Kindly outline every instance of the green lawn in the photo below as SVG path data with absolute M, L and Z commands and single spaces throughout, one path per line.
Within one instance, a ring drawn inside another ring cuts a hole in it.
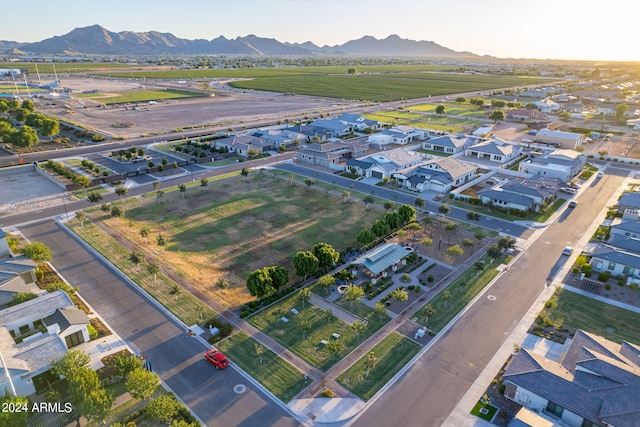
M 483 402 L 479 401 L 474 407 L 471 412 L 471 414 L 476 416 L 487 421 L 491 421 L 497 411 L 497 408 L 489 404 L 481 403 Z M 483 414 L 479 411 L 484 408 L 488 410 L 486 414 Z
M 438 105 L 443 105 L 445 108 L 445 114 L 473 118 L 486 118 L 489 114 L 485 111 L 469 104 L 463 104 L 459 105 L 454 103 L 448 103 L 446 102 L 441 104 L 423 104 L 407 107 L 406 110 L 417 111 L 421 111 L 436 114 L 436 109 Z
M 256 341 L 242 331 L 216 344 L 217 348 L 229 358 L 231 362 L 237 365 L 282 401 L 287 403 L 305 388 L 304 373 L 267 348 L 263 346 L 262 364 L 256 353 Z
M 540 222 L 544 222 L 560 208 L 567 199 L 559 198 L 543 212 L 537 213 L 533 212 L 524 217 L 517 216 L 510 213 L 484 206 L 475 205 L 461 200 L 449 200 L 448 204 L 467 210 L 477 212 L 481 214 L 498 218 L 510 221 L 526 220 Z
M 386 318 L 381 319 L 374 315 L 373 310 L 361 304 L 358 308 L 362 317 L 368 320 L 367 329 L 358 337 L 349 324 L 333 316 L 329 317 L 327 312 L 314 305 L 307 303 L 303 309 L 297 293 L 246 319 L 252 324 L 309 363 L 322 371 L 326 371 L 337 362 L 339 358 L 349 353 L 375 332 L 390 319 Z M 329 341 L 333 333 L 341 334 L 340 340 L 345 349 L 336 357 L 319 343 L 323 340 Z M 307 321 L 311 324 L 309 331 L 303 339 L 302 321 Z M 292 308 L 298 309 L 299 314 L 295 315 L 291 312 Z M 288 322 L 280 321 L 283 316 L 287 318 Z
M 372 397 L 398 372 L 420 351 L 421 346 L 408 339 L 397 332 L 393 332 L 373 348 L 372 351 L 377 359 L 377 364 L 369 373 L 368 377 L 365 379 L 366 371 L 365 364 L 369 356 L 368 354 L 363 356 L 337 378 L 337 381 L 366 402 Z
M 77 220 L 68 224 L 70 228 L 149 294 L 178 318 L 188 325 L 196 324 L 203 318 L 210 318 L 217 315 L 212 309 L 204 304 L 187 291 L 183 290 L 177 295 L 172 295 L 172 289 L 176 284 L 162 273 L 158 273 L 156 283 L 154 283 L 153 276 L 147 272 L 145 261 L 141 266 L 139 272 L 129 259 L 130 251 L 91 222 L 85 220 L 83 228 Z
M 368 118 L 395 125 L 406 125 L 421 128 L 431 129 L 436 131 L 457 132 L 463 131 L 468 128 L 480 126 L 485 122 L 480 120 L 452 118 L 436 115 L 427 115 L 402 111 L 395 111 L 383 110 L 376 112 L 363 115 Z
M 500 273 L 496 268 L 501 264 L 508 264 L 510 257 L 502 255 L 480 272 L 473 266 L 472 266 L 452 282 L 442 291 L 428 303 L 435 310 L 435 314 L 428 318 L 428 320 L 425 324 L 426 316 L 424 307 L 419 310 L 415 315 L 417 322 L 428 327 L 431 331 L 439 332 L 490 282 Z M 490 258 L 485 254 L 481 259 L 486 265 L 490 262 Z M 445 291 L 449 291 L 449 299 L 445 298 Z
M 155 100 L 169 99 L 190 98 L 208 96 L 205 94 L 182 90 L 168 89 L 163 90 L 147 90 L 124 92 L 119 96 L 111 97 L 106 97 L 102 94 L 97 94 L 89 96 L 84 95 L 84 97 L 97 100 L 106 104 L 112 104 L 134 102 L 154 101 Z
M 539 315 L 547 317 L 553 322 L 556 328 L 564 327 L 584 330 L 604 337 L 612 341 L 619 343 L 625 340 L 635 343 L 640 343 L 640 329 L 636 326 L 640 324 L 640 314 L 608 304 L 562 289 L 558 289 Z

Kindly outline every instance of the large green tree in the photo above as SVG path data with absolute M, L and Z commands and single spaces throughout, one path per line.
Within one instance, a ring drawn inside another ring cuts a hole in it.
M 340 257 L 340 253 L 333 248 L 330 244 L 324 242 L 320 242 L 315 245 L 313 249 L 313 253 L 318 260 L 318 267 L 322 270 L 326 270 L 334 266 L 338 261 Z
M 273 281 L 268 272 L 264 269 L 259 269 L 250 273 L 247 277 L 246 281 L 246 285 L 251 295 L 260 298 L 270 295 L 276 290 L 273 285 Z
M 168 421 L 178 413 L 180 406 L 173 396 L 169 394 L 166 394 L 155 399 L 152 399 L 149 404 L 145 407 L 144 411 L 147 416 L 153 419 L 164 421 Z
M 316 273 L 318 269 L 319 263 L 318 259 L 312 252 L 308 251 L 299 251 L 294 255 L 293 262 L 294 271 L 298 276 L 302 276 L 305 280 L 308 276 Z
M 348 285 L 345 289 L 343 293 L 343 297 L 348 303 L 349 301 L 351 308 L 355 302 L 359 302 L 365 295 L 364 290 L 356 285 Z
M 407 204 L 402 204 L 398 209 L 398 213 L 400 216 L 404 224 L 408 223 L 412 221 L 415 221 L 416 217 L 416 210 L 414 207 Z
M 41 122 L 41 131 L 43 136 L 47 136 L 51 138 L 54 136 L 59 134 L 60 130 L 59 124 L 58 120 L 51 118 L 47 118 Z
M 12 143 L 17 146 L 27 148 L 34 146 L 38 143 L 39 139 L 36 130 L 26 125 L 12 135 Z
M 138 368 L 132 371 L 131 371 L 125 383 L 127 389 L 133 398 L 140 400 L 144 400 L 152 396 L 160 383 L 159 378 L 155 373 L 150 372 L 143 368 Z

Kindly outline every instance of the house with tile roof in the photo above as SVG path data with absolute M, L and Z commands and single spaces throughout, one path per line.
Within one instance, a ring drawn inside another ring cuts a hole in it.
M 348 161 L 365 155 L 369 147 L 368 142 L 364 139 L 351 139 L 347 141 L 340 141 L 312 144 L 307 145 L 296 152 L 296 159 L 300 162 L 327 167 L 334 169 Z
M 392 150 L 382 151 L 368 156 L 355 159 L 349 159 L 346 163 L 345 170 L 350 171 L 359 175 L 366 177 L 376 178 L 381 180 L 385 178 L 391 178 L 393 173 L 427 162 L 426 159 L 415 152 L 405 150 L 401 148 L 397 148 Z
M 404 145 L 425 139 L 425 130 L 404 125 L 400 125 L 387 129 L 383 129 L 381 132 L 369 135 L 369 143 L 376 145 L 384 145 L 393 144 Z
M 539 211 L 542 204 L 548 204 L 552 202 L 562 183 L 557 179 L 535 176 L 529 179 L 518 177 L 511 177 L 494 185 L 493 187 L 478 191 L 478 197 L 483 204 L 505 209 L 530 210 L 535 212 Z
M 345 124 L 351 126 L 354 130 L 359 131 L 363 131 L 367 129 L 378 130 L 381 128 L 381 122 L 374 120 L 368 119 L 363 116 L 355 114 L 343 113 L 336 119 Z
M 86 314 L 75 307 L 68 295 L 61 290 L 41 295 L 28 301 L 0 310 L 0 350 L 17 392 L 23 395 L 35 393 L 34 378 L 48 370 L 52 361 L 61 357 L 66 353 L 67 349 L 90 340 L 88 326 L 90 322 Z M 0 389 L 6 387 L 9 381 L 4 370 L 1 370 Z
M 452 157 L 445 157 L 443 158 L 435 158 L 427 160 L 424 164 L 403 169 L 392 173 L 392 177 L 397 184 L 410 190 L 419 192 L 428 191 L 436 191 L 442 193 L 446 193 L 470 181 L 476 177 L 477 171 L 477 167 L 467 163 L 462 162 Z
M 545 177 L 558 179 L 565 183 L 569 181 L 584 169 L 586 162 L 586 157 L 575 150 L 558 149 L 540 156 L 535 156 L 519 163 L 518 168 L 519 172 Z
M 450 134 L 430 139 L 422 143 L 422 148 L 424 149 L 449 155 L 463 152 L 468 147 L 478 143 L 482 140 L 477 137 L 463 135 L 461 136 Z
M 465 155 L 475 157 L 484 160 L 501 164 L 505 164 L 521 155 L 522 151 L 521 147 L 507 142 L 492 138 L 484 141 L 479 142 L 466 148 Z
M 251 150 L 255 150 L 258 154 L 262 154 L 265 151 L 276 149 L 274 142 L 264 140 L 261 138 L 249 135 L 234 135 L 213 141 L 216 147 L 225 147 L 230 152 L 234 152 L 243 157 L 248 157 Z
M 507 366 L 504 375 L 505 397 L 535 412 L 547 415 L 566 425 L 573 427 L 600 426 L 623 427 L 637 427 L 640 419 L 640 346 L 626 341 L 618 344 L 598 336 L 578 329 L 561 362 L 554 362 L 523 349 L 514 356 Z

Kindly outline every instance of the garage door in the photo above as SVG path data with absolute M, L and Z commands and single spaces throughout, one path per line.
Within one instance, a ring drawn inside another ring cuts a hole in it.
M 70 335 L 65 338 L 67 345 L 68 348 L 78 345 L 84 342 L 84 337 L 82 333 L 82 331 L 79 331 L 75 333 Z
M 381 172 L 372 171 L 372 177 L 374 178 L 383 179 L 383 173 Z

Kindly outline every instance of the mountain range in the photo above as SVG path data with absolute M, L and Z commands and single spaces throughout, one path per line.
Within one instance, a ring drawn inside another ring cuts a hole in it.
M 240 55 L 295 55 L 308 56 L 321 54 L 332 55 L 359 55 L 445 57 L 468 57 L 477 55 L 469 52 L 458 52 L 431 41 L 419 41 L 404 39 L 396 35 L 391 35 L 384 39 L 377 39 L 371 36 L 365 36 L 356 40 L 352 40 L 340 45 L 320 47 L 311 42 L 299 43 L 284 43 L 274 39 L 249 35 L 228 40 L 223 35 L 211 40 L 198 39 L 192 40 L 179 38 L 172 34 L 154 31 L 144 32 L 134 32 L 130 31 L 112 32 L 98 25 L 76 28 L 63 36 L 55 36 L 35 43 L 24 43 L 0 40 L 0 50 L 17 49 L 24 52 L 43 54 L 51 54 L 140 55 L 169 54 L 217 54 Z

